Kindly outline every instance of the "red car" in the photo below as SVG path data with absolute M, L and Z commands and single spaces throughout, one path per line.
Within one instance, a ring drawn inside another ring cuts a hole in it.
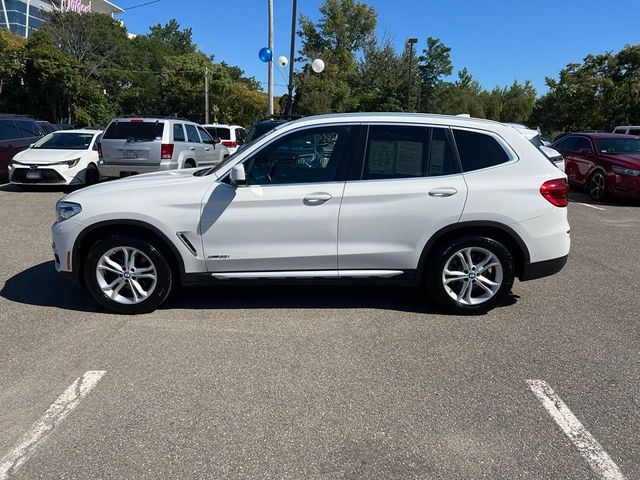
M 563 136 L 550 146 L 560 152 L 565 159 L 565 171 L 571 184 L 586 188 L 591 198 L 597 201 L 602 201 L 607 195 L 634 198 L 640 198 L 640 137 L 631 136 L 622 134 L 598 133 L 574 133 Z

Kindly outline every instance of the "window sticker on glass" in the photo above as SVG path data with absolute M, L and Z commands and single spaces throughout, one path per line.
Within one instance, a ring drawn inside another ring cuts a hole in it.
M 445 153 L 446 142 L 443 140 L 439 140 L 433 139 L 431 143 L 430 161 L 429 172 L 430 175 L 439 175 L 443 174 L 444 169 Z
M 423 142 L 399 141 L 396 144 L 396 156 L 395 175 L 420 176 L 422 175 Z
M 394 162 L 396 150 L 395 146 L 395 142 L 382 141 L 376 140 L 371 140 L 369 143 L 369 151 L 368 174 L 392 174 L 394 170 Z

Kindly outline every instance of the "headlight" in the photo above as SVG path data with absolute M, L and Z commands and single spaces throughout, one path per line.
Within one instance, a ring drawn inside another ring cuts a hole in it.
M 71 168 L 77 165 L 80 160 L 80 158 L 76 158 L 71 160 L 54 163 L 51 165 L 66 165 L 70 168 Z
M 61 222 L 74 216 L 78 214 L 82 211 L 81 205 L 76 203 L 64 201 L 59 201 L 56 205 L 56 216 L 57 222 Z
M 621 175 L 638 176 L 640 175 L 640 170 L 625 168 L 620 166 L 614 165 L 613 164 L 612 168 L 614 172 Z

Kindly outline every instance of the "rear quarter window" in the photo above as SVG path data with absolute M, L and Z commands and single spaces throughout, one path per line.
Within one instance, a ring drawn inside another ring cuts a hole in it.
M 499 165 L 507 162 L 511 159 L 501 144 L 493 137 L 483 133 L 453 129 L 454 136 L 461 162 L 463 171 L 468 172 Z
M 158 122 L 138 122 L 122 121 L 111 123 L 103 135 L 103 139 L 128 139 L 136 141 L 146 141 L 161 140 L 164 132 L 164 123 Z

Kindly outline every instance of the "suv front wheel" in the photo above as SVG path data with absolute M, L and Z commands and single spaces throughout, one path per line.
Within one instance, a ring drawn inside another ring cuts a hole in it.
M 85 262 L 84 276 L 88 288 L 91 294 L 99 304 L 108 309 L 123 314 L 132 314 L 147 313 L 153 311 L 165 301 L 171 291 L 174 282 L 171 268 L 161 251 L 146 239 L 137 237 L 116 235 L 99 241 L 92 246 Z
M 480 236 L 461 237 L 449 243 L 441 245 L 430 258 L 426 277 L 427 288 L 433 299 L 441 306 L 452 313 L 461 314 L 473 314 L 485 312 L 500 304 L 511 290 L 514 280 L 514 261 L 511 253 L 503 244 L 491 238 Z

